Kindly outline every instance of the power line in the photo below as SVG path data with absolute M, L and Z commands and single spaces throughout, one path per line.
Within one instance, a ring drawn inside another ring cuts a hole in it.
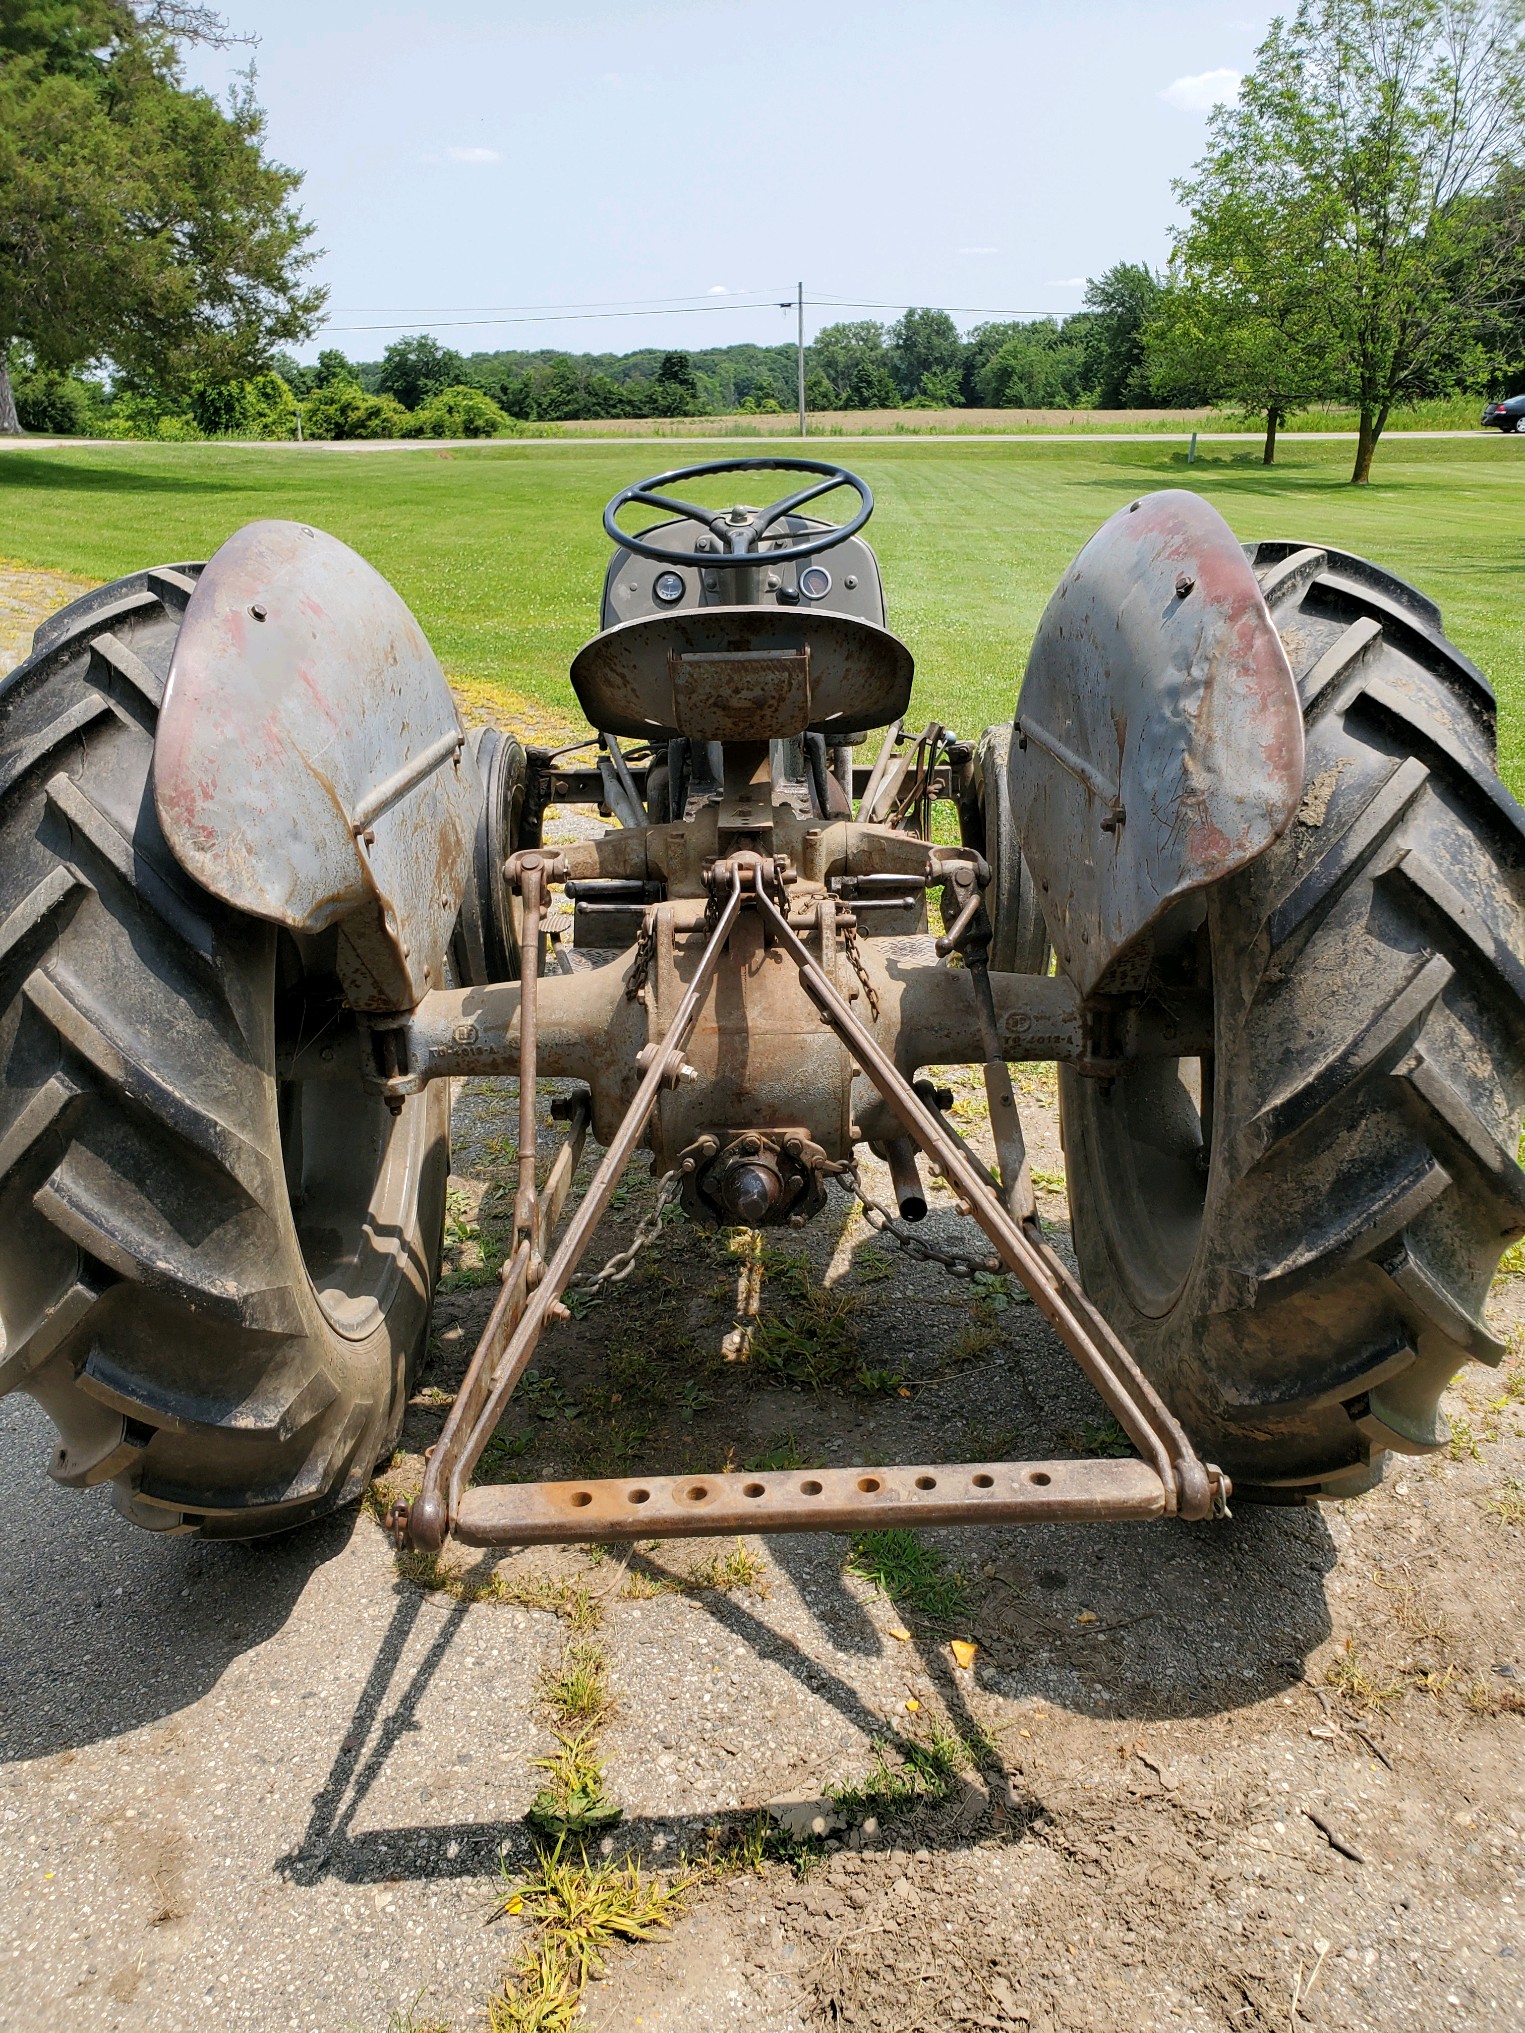
M 422 324 L 433 330 L 490 326 L 614 320 L 637 317 L 669 317 L 727 311 L 757 310 L 774 307 L 772 301 L 765 300 L 750 303 L 722 302 L 596 312 L 578 311 L 553 312 L 504 317 L 490 317 L 444 320 L 421 314 L 405 324 L 324 325 L 321 330 L 334 333 L 412 331 Z M 777 300 L 780 308 L 794 308 L 794 299 Z
M 625 318 L 674 316 L 797 307 L 799 300 L 794 294 L 782 300 L 763 291 L 751 291 L 716 300 L 685 298 L 634 300 L 623 306 L 570 305 L 511 308 L 466 318 L 443 319 L 420 306 L 406 324 L 326 324 L 319 329 L 334 334 L 415 330 L 421 324 L 433 329 L 466 329 L 484 326 L 619 320 Z M 1075 307 L 1049 310 L 1018 310 L 984 306 L 946 306 L 823 297 L 803 300 L 817 309 L 853 308 L 887 310 L 927 309 L 947 315 L 984 316 L 1023 322 L 1052 318 L 1063 320 L 1076 315 Z
M 666 305 L 712 304 L 722 299 L 731 302 L 747 298 L 757 298 L 769 303 L 776 299 L 776 290 L 760 288 L 692 292 L 670 298 L 597 300 L 547 304 L 479 306 L 421 305 L 381 306 L 337 306 L 342 314 L 441 315 L 447 312 L 500 316 L 628 310 Z

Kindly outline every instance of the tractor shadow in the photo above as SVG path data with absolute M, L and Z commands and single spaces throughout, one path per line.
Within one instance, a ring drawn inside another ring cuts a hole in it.
M 0 1656 L 0 1763 L 34 1759 L 114 1738 L 183 1711 L 211 1690 L 237 1658 L 283 1630 L 317 1571 L 346 1550 L 356 1523 L 350 1512 L 278 1539 L 246 1545 L 153 1536 L 117 1517 L 103 1491 L 85 1495 L 53 1486 L 43 1471 L 54 1441 L 51 1424 L 33 1403 L 17 1393 L 0 1405 L 0 1468 L 19 1514 L 18 1529 L 7 1536 L 0 1579 L 5 1614 Z

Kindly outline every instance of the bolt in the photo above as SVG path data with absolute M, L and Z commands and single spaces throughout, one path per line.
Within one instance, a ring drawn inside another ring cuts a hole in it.
M 250 605 L 249 610 L 250 615 L 257 621 L 263 622 L 267 617 L 267 608 L 262 604 L 257 602 Z
M 1175 583 L 1175 589 L 1177 596 L 1184 599 L 1192 591 L 1195 584 L 1194 577 L 1183 572 L 1177 576 Z

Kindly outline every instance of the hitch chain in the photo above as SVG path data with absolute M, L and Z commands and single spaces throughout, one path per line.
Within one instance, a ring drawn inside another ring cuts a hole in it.
M 855 922 L 841 928 L 845 954 L 865 992 L 868 1005 L 873 1021 L 877 1024 L 880 1014 L 880 1007 L 878 995 L 864 965 L 858 945 Z
M 611 1257 L 599 1271 L 575 1276 L 569 1282 L 570 1288 L 589 1291 L 620 1282 L 629 1276 L 640 1252 L 655 1240 L 660 1231 L 664 1209 L 679 1196 L 682 1181 L 676 1171 L 669 1171 L 659 1180 L 657 1201 L 651 1212 L 638 1225 L 629 1243 Z
M 851 1190 L 863 1208 L 870 1228 L 886 1237 L 914 1259 L 939 1264 L 956 1278 L 967 1279 L 983 1274 L 1003 1275 L 1007 1268 L 997 1257 L 975 1257 L 963 1252 L 944 1250 L 915 1234 L 890 1210 L 872 1199 L 863 1186 L 857 1169 L 854 1165 L 840 1174 L 842 1183 Z

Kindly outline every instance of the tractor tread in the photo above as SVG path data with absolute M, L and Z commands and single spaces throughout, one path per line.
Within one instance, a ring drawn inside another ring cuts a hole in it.
M 1488 1291 L 1502 1248 L 1525 1231 L 1525 1170 L 1517 1163 L 1525 1074 L 1525 814 L 1495 775 L 1492 689 L 1442 634 L 1438 609 L 1402 581 L 1335 550 L 1281 541 L 1247 547 L 1293 665 L 1306 729 L 1305 804 L 1278 843 L 1207 898 L 1215 967 L 1232 987 L 1215 1045 L 1212 1159 L 1191 1267 L 1163 1313 L 1142 1310 L 1123 1226 L 1107 1227 L 1102 1104 L 1073 1073 L 1060 1073 L 1076 1248 L 1088 1290 L 1154 1377 L 1206 1456 L 1221 1462 L 1239 1489 L 1279 1501 L 1358 1492 L 1379 1475 L 1385 1450 L 1427 1451 L 1446 1443 L 1441 1393 L 1463 1362 L 1497 1363 L 1503 1350 L 1484 1320 Z
M 118 1510 L 161 1529 L 231 1537 L 282 1531 L 354 1498 L 399 1423 L 406 1379 L 425 1330 L 432 1272 L 400 1278 L 384 1313 L 350 1341 L 327 1321 L 307 1275 L 285 1181 L 274 1060 L 276 932 L 209 897 L 177 864 L 158 829 L 151 780 L 153 741 L 178 627 L 201 568 L 172 565 L 85 594 L 38 629 L 31 658 L 0 682 L 0 1391 L 28 1390 L 52 1416 L 61 1438 L 49 1473 L 71 1488 L 112 1482 Z M 408 1262 L 433 1265 L 446 1171 L 436 1139 L 411 1220 Z M 431 1138 L 443 1132 L 443 1099 L 426 1101 Z

